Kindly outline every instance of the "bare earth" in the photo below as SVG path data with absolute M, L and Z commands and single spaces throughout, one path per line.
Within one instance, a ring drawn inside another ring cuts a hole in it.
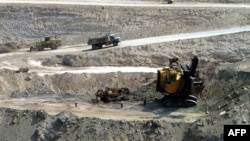
M 216 3 L 218 1 L 177 1 L 170 5 L 160 1 L 129 1 L 121 0 L 117 1 L 103 0 L 92 1 L 76 0 L 69 1 L 45 0 L 1 0 L 0 5 L 0 26 L 2 30 L 0 34 L 0 98 L 0 141 L 15 140 L 29 140 L 33 141 L 66 140 L 105 140 L 110 141 L 141 140 L 171 140 L 178 141 L 223 140 L 223 124 L 249 124 L 250 92 L 250 30 L 249 21 L 250 7 L 249 2 L 242 0 L 235 4 Z M 200 60 L 199 65 L 200 76 L 204 78 L 206 87 L 202 94 L 198 96 L 198 106 L 190 108 L 166 108 L 154 100 L 164 96 L 155 91 L 156 71 L 168 64 L 168 58 L 178 57 L 183 64 L 188 64 L 193 55 L 198 55 Z M 100 101 L 96 104 L 94 93 L 99 89 L 116 86 L 130 88 L 130 100 L 124 102 L 124 106 L 121 110 L 120 102 L 106 103 Z M 117 33 L 123 39 L 119 47 L 106 47 L 105 49 L 92 51 L 86 43 L 89 36 L 103 35 L 107 32 Z M 29 48 L 34 42 L 45 36 L 55 34 L 62 40 L 63 46 L 55 50 L 46 50 L 42 52 L 28 52 Z M 29 73 L 15 73 L 21 67 L 29 67 Z M 142 100 L 145 96 L 148 100 L 147 106 L 143 106 Z M 74 107 L 77 101 L 78 106 Z

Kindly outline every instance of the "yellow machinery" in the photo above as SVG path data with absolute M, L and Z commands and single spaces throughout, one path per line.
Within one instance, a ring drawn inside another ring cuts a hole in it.
M 102 90 L 98 90 L 95 95 L 96 95 L 96 99 L 98 99 L 99 96 L 101 100 L 105 102 L 108 102 L 120 100 L 128 100 L 127 98 L 127 94 L 129 94 L 129 89 L 127 88 L 119 88 L 121 89 L 115 88 L 109 88 L 107 87 L 104 91 Z
M 199 57 L 195 56 L 192 59 L 191 64 L 190 66 L 186 65 L 185 67 L 181 65 L 178 64 L 178 58 L 174 58 L 170 60 L 169 66 L 162 69 L 163 70 L 158 70 L 157 77 L 157 91 L 158 91 L 165 94 L 165 96 L 161 100 L 165 106 L 170 107 L 188 107 L 195 106 L 197 102 L 197 98 L 194 95 L 200 94 L 202 91 L 204 87 L 203 80 L 199 78 L 198 74 L 196 70 L 198 63 L 198 58 Z
M 35 47 L 32 46 L 30 49 L 30 51 L 37 51 L 35 50 L 40 51 L 42 51 L 46 48 L 51 48 L 51 50 L 53 50 L 58 49 L 56 48 L 62 45 L 61 40 L 57 39 L 52 39 L 49 37 L 45 37 L 44 41 L 37 42 L 35 43 Z

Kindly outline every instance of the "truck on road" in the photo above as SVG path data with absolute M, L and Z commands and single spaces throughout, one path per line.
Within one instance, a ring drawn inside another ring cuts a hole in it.
M 118 46 L 118 44 L 120 41 L 120 37 L 113 34 L 108 33 L 104 36 L 95 38 L 89 38 L 88 41 L 88 45 L 91 45 L 92 46 L 92 50 L 99 49 L 100 49 L 104 46 L 102 45 L 107 45 L 105 46 L 109 45 Z

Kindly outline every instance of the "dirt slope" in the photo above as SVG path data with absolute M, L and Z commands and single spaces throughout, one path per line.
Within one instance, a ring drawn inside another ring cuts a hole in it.
M 53 36 L 56 34 L 63 40 L 63 44 L 73 44 L 86 43 L 88 38 L 88 37 L 102 35 L 108 32 L 112 32 L 121 36 L 122 40 L 163 35 L 192 32 L 207 30 L 235 27 L 249 24 L 249 8 L 236 7 L 232 8 L 226 6 L 214 8 L 212 4 L 210 8 L 200 6 L 196 7 L 182 7 L 184 6 L 176 7 L 167 7 L 163 4 L 162 7 L 131 7 L 109 6 L 95 6 L 73 5 L 40 5 L 18 4 L 1 4 L 0 13 L 2 14 L 1 23 L 2 31 L 0 34 L 0 38 L 4 44 L 5 42 L 4 37 L 8 37 L 13 40 L 22 39 L 27 42 L 39 40 L 44 36 Z M 194 24 L 197 28 L 192 28 Z
M 152 141 L 158 140 L 189 141 L 223 140 L 223 124 L 250 124 L 249 114 L 250 104 L 250 66 L 249 31 L 232 34 L 160 43 L 135 46 L 131 45 L 92 51 L 87 49 L 91 48 L 85 44 L 88 36 L 94 36 L 111 31 L 120 34 L 123 40 L 163 35 L 230 28 L 249 25 L 249 8 L 235 5 L 189 3 L 187 7 L 186 5 L 178 1 L 172 5 L 166 5 L 157 0 L 155 7 L 145 2 L 141 7 L 129 6 L 122 4 L 114 6 L 58 5 L 43 4 L 39 5 L 29 4 L 0 4 L 0 26 L 3 32 L 0 33 L 1 44 L 0 65 L 0 141 L 15 140 L 47 141 L 56 140 L 60 141 L 85 140 L 125 141 L 127 140 Z M 205 82 L 206 87 L 201 95 L 197 95 L 198 99 L 198 106 L 190 108 L 166 108 L 154 100 L 164 95 L 156 92 L 156 72 L 136 72 L 84 73 L 80 71 L 85 67 L 106 66 L 125 66 L 161 68 L 168 64 L 168 58 L 178 57 L 183 64 L 190 64 L 190 59 L 193 55 L 198 55 L 200 60 L 198 69 Z M 120 102 L 108 103 L 96 102 L 94 93 L 98 90 L 107 87 L 118 87 L 128 87 L 131 93 L 128 101 L 124 101 L 124 108 L 120 109 Z M 28 43 L 46 35 L 54 35 L 56 31 L 59 37 L 63 39 L 64 46 L 57 50 L 40 52 L 27 52 Z M 17 73 L 16 70 L 23 67 L 30 71 Z M 142 100 L 147 97 L 147 104 L 143 107 Z M 24 48 L 10 53 L 4 53 L 18 48 Z M 235 1 L 217 1 L 212 2 L 233 2 Z M 201 0 L 198 2 L 211 2 Z M 74 106 L 77 101 L 78 107 Z

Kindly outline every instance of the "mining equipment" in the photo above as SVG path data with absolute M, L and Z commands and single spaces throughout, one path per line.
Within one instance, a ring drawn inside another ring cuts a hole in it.
M 118 44 L 120 41 L 120 37 L 113 34 L 107 33 L 106 34 L 106 35 L 101 37 L 91 38 L 89 38 L 87 43 L 92 46 L 92 50 L 99 49 L 103 48 L 103 45 L 107 46 L 109 45 L 118 46 Z
M 45 36 L 44 41 L 40 41 L 35 43 L 35 46 L 31 46 L 30 48 L 30 52 L 35 51 L 42 51 L 46 48 L 50 48 L 52 50 L 58 49 L 56 48 L 62 45 L 61 40 L 57 39 L 56 39 L 56 35 L 55 38 L 55 39 L 51 39 L 51 37 L 46 37 Z
M 191 64 L 189 65 L 184 66 L 178 63 L 178 58 L 175 58 L 169 59 L 169 66 L 165 67 L 162 69 L 157 71 L 157 81 L 156 90 L 164 94 L 164 96 L 160 101 L 167 107 L 188 107 L 195 106 L 197 103 L 197 98 L 195 95 L 201 94 L 203 89 L 204 89 L 204 80 L 200 78 L 198 72 L 196 71 L 198 64 L 199 60 L 197 56 L 194 56 L 191 60 Z
M 106 87 L 105 90 L 101 90 L 101 89 L 97 91 L 95 95 L 96 95 L 96 97 L 97 101 L 99 96 L 101 100 L 105 102 L 117 101 L 124 100 L 128 100 L 127 94 L 128 96 L 129 92 L 129 89 L 127 88 L 110 88 Z

